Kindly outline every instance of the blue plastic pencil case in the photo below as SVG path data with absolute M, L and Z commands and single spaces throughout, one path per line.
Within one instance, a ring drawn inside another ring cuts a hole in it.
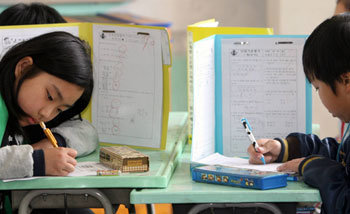
M 246 169 L 229 167 L 217 166 L 200 166 L 192 169 L 192 180 L 199 182 L 217 184 L 233 186 L 255 189 L 263 190 L 276 188 L 283 187 L 287 186 L 287 179 L 288 175 L 284 173 L 274 172 L 260 171 L 252 169 Z

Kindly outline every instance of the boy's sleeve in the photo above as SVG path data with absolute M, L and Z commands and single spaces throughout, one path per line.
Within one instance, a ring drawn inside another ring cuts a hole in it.
M 302 157 L 307 157 L 299 164 L 299 174 L 303 176 L 304 182 L 320 190 L 320 192 L 323 204 L 323 208 L 326 212 L 324 213 L 350 213 L 349 195 L 350 191 L 350 185 L 348 185 L 350 180 L 347 168 L 342 165 L 342 164 L 335 161 L 339 143 L 333 138 L 327 138 L 320 140 L 318 136 L 299 133 L 291 133 L 284 139 L 276 139 L 281 143 L 282 147 L 280 155 L 277 161 L 282 162 Z
M 322 141 L 318 136 L 311 134 L 295 133 L 291 133 L 284 139 L 276 138 L 281 144 L 281 152 L 278 158 L 277 158 L 276 162 L 285 162 L 297 158 L 306 157 L 315 154 L 330 158 L 335 160 L 338 146 L 340 144 L 333 138 L 324 138 Z
M 350 195 L 349 197 L 350 190 L 349 181 L 348 166 L 344 166 L 340 163 L 336 161 L 326 157 L 315 155 L 311 155 L 303 160 L 299 166 L 299 174 L 303 176 L 304 182 L 314 187 L 319 189 L 321 196 L 325 213 L 350 213 Z
M 81 119 L 75 119 L 73 120 L 69 120 L 59 125 L 59 126 L 51 129 L 54 134 L 56 133 L 63 137 L 65 141 L 67 147 L 73 148 L 73 149 L 77 150 L 77 156 L 83 156 L 91 153 L 97 148 L 98 144 L 98 136 L 97 131 L 91 123 L 84 119 L 80 120 Z
M 32 146 L 28 145 L 13 145 L 11 146 L 7 146 L 0 148 L 0 179 L 20 178 L 33 176 L 33 160 L 32 153 L 33 155 L 33 150 Z

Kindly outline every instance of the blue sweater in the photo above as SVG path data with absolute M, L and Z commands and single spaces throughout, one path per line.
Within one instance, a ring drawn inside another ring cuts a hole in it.
M 306 157 L 299 165 L 299 174 L 303 176 L 304 182 L 320 190 L 322 201 L 322 214 L 329 214 L 338 213 L 336 214 L 350 213 L 350 137 L 346 138 L 340 151 L 339 162 L 336 161 L 337 151 L 340 144 L 333 138 L 326 138 L 322 140 L 316 135 L 308 135 L 300 133 L 291 133 L 284 139 L 276 139 L 281 142 L 282 148 L 281 152 L 276 162 L 283 162 L 297 158 Z

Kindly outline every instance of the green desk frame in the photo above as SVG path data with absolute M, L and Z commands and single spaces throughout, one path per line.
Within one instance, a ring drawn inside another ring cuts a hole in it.
M 178 203 L 183 204 L 189 203 L 204 204 L 209 203 L 207 206 L 221 205 L 230 206 L 234 205 L 239 206 L 246 206 L 250 204 L 255 207 L 258 206 L 266 206 L 270 207 L 271 203 L 276 202 L 317 202 L 321 201 L 320 195 L 318 190 L 311 187 L 302 182 L 289 181 L 287 187 L 268 190 L 257 190 L 235 187 L 230 187 L 222 185 L 199 183 L 192 181 L 190 173 L 190 145 L 186 145 L 185 150 L 182 155 L 177 168 L 167 188 L 163 189 L 150 189 L 132 190 L 130 202 L 134 204 L 171 203 Z M 196 213 L 194 210 L 189 213 Z M 278 213 L 277 211 L 273 213 Z
M 106 177 L 102 176 L 66 177 L 49 177 L 23 181 L 4 182 L 0 181 L 0 191 L 11 191 L 13 209 L 19 209 L 19 213 L 23 214 L 28 212 L 29 208 L 63 208 L 68 207 L 72 208 L 89 207 L 104 207 L 107 214 L 112 213 L 111 204 L 125 204 L 127 207 L 130 203 L 130 193 L 133 189 L 148 188 L 165 188 L 168 184 L 180 157 L 187 139 L 187 112 L 171 112 L 169 116 L 168 132 L 166 149 L 164 151 L 150 150 L 138 150 L 150 156 L 150 168 L 149 172 L 124 174 L 120 176 L 110 176 Z M 77 161 L 98 161 L 98 151 L 79 159 Z

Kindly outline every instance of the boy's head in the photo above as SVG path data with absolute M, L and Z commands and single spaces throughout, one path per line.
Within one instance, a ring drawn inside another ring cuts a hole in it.
M 66 23 L 65 19 L 53 8 L 41 3 L 34 3 L 28 4 L 20 3 L 12 6 L 4 10 L 0 15 L 0 26 L 9 25 L 18 25 L 39 24 L 63 23 Z
M 306 77 L 311 82 L 315 79 L 323 82 L 330 86 L 334 94 L 336 94 L 336 81 L 343 82 L 344 75 L 350 72 L 350 13 L 342 13 L 344 14 L 337 15 L 322 22 L 311 34 L 306 41 L 303 52 L 303 64 Z
M 336 3 L 335 14 L 339 14 L 345 12 L 350 11 L 350 0 L 337 0 Z

